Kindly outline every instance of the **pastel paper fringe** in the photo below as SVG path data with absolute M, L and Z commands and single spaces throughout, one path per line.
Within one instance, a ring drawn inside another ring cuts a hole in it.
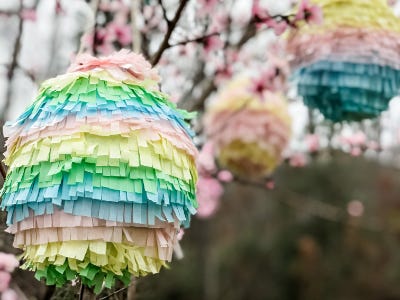
M 192 117 L 188 112 L 178 109 L 158 89 L 158 74 L 140 55 L 122 51 L 109 57 L 95 58 L 85 55 L 78 57 L 68 73 L 49 80 L 43 83 L 36 99 L 15 122 L 6 124 L 4 132 L 7 137 L 5 161 L 9 168 L 3 189 L 1 207 L 7 210 L 8 231 L 15 234 L 14 244 L 24 250 L 25 268 L 35 270 L 37 278 L 45 278 L 47 283 L 61 285 L 68 281 L 78 278 L 85 284 L 99 292 L 103 286 L 112 287 L 116 279 L 128 282 L 131 275 L 140 276 L 157 272 L 171 260 L 173 248 L 177 242 L 176 235 L 180 226 L 189 226 L 190 216 L 196 212 L 195 188 L 197 177 L 195 162 L 197 151 L 191 139 L 193 134 L 185 120 Z
M 253 178 L 260 178 L 270 175 L 281 162 L 283 152 L 289 141 L 291 132 L 291 120 L 288 114 L 287 106 L 282 95 L 278 93 L 264 92 L 263 99 L 251 91 L 251 79 L 246 77 L 233 80 L 217 97 L 208 107 L 205 116 L 205 128 L 208 136 L 215 146 L 219 163 L 239 176 L 247 176 Z
M 309 107 L 318 109 L 325 117 L 334 121 L 353 120 L 357 121 L 367 118 L 374 118 L 388 108 L 388 102 L 400 92 L 400 74 L 399 53 L 398 49 L 400 45 L 400 22 L 385 2 L 380 0 L 365 1 L 361 0 L 342 1 L 336 0 L 314 0 L 313 2 L 321 6 L 324 14 L 324 24 L 316 26 L 305 25 L 288 35 L 287 50 L 291 58 L 290 64 L 294 72 L 292 77 L 298 88 L 298 93 Z

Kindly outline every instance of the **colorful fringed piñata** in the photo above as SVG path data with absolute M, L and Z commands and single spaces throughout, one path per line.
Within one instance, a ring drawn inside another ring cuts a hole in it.
M 68 73 L 44 82 L 34 103 L 12 124 L 6 125 L 7 149 L 5 162 L 9 167 L 2 194 L 2 207 L 8 211 L 9 232 L 15 234 L 14 246 L 24 249 L 25 268 L 36 271 L 36 278 L 45 278 L 48 284 L 61 285 L 70 280 L 79 279 L 97 292 L 104 286 L 110 289 L 116 278 L 128 283 L 130 275 L 139 276 L 157 272 L 171 259 L 177 231 L 181 225 L 188 226 L 191 214 L 196 212 L 195 186 L 197 175 L 195 164 L 196 149 L 191 139 L 191 132 L 184 120 L 191 117 L 187 112 L 177 109 L 158 89 L 159 78 L 156 72 L 142 56 L 124 51 L 107 57 L 96 58 L 85 55 L 78 57 Z
M 294 77 L 297 83 L 298 91 L 307 106 L 318 109 L 325 117 L 334 121 L 353 120 L 359 120 L 375 117 L 388 108 L 389 101 L 398 94 L 400 87 L 400 21 L 391 10 L 385 0 L 313 0 L 313 2 L 321 6 L 324 14 L 324 25 L 304 25 L 290 33 L 286 49 L 291 56 L 291 67 L 295 70 Z
M 206 133 L 215 146 L 216 155 L 221 166 L 227 168 L 236 175 L 256 179 L 270 175 L 281 161 L 283 151 L 287 145 L 291 134 L 291 122 L 286 102 L 282 94 L 277 92 L 264 91 L 262 97 L 251 89 L 251 79 L 243 77 L 234 80 L 224 88 L 207 109 L 205 117 L 205 125 Z

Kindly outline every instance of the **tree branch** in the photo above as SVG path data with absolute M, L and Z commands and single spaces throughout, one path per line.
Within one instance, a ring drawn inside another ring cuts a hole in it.
M 4 182 L 6 178 L 6 172 L 7 174 L 6 167 L 2 161 L 0 163 L 0 173 L 3 179 Z
M 313 216 L 326 220 L 339 223 L 344 223 L 347 219 L 347 214 L 346 210 L 340 207 L 327 203 L 317 200 L 307 198 L 300 194 L 285 187 L 284 193 L 288 195 L 280 197 L 276 197 L 277 200 L 294 209 L 298 211 L 302 211 Z M 362 222 L 356 223 L 346 222 L 346 224 L 356 226 L 368 231 L 379 232 L 385 230 L 379 225 L 374 222 Z M 252 181 L 242 178 L 235 178 L 234 181 L 240 184 L 266 190 L 268 190 L 263 182 L 258 182 Z
M 93 37 L 92 52 L 95 57 L 98 54 L 97 49 L 97 47 L 99 43 L 97 31 L 98 27 L 97 16 L 98 16 L 100 3 L 101 0 L 94 0 L 92 6 L 93 6 L 94 16 L 93 35 Z
M 206 34 L 202 36 L 195 38 L 181 41 L 176 43 L 172 45 L 168 45 L 167 49 L 170 48 L 182 45 L 185 45 L 193 42 L 198 43 L 204 42 L 207 38 L 214 36 L 220 35 L 220 32 L 214 32 L 212 33 Z
M 183 99 L 189 98 L 193 92 L 195 88 L 201 84 L 204 84 L 204 87 L 200 96 L 196 98 L 189 102 L 183 102 L 181 106 L 185 109 L 190 111 L 195 110 L 199 110 L 204 109 L 204 104 L 206 99 L 215 91 L 217 87 L 214 82 L 215 77 L 216 73 L 212 78 L 206 77 L 203 67 L 195 76 L 194 84 L 189 92 L 190 94 L 186 93 L 183 97 Z M 224 47 L 226 48 L 240 49 L 244 44 L 257 34 L 256 28 L 253 22 L 254 21 L 250 21 L 247 26 L 238 42 L 232 45 L 228 41 Z M 206 84 L 203 80 L 207 80 Z M 230 62 L 225 62 L 226 64 Z
M 161 58 L 162 55 L 165 50 L 170 47 L 169 40 L 180 18 L 185 7 L 189 0 L 181 0 L 179 4 L 178 8 L 173 19 L 169 22 L 167 22 L 168 28 L 163 40 L 160 45 L 159 48 L 152 58 L 151 62 L 153 66 L 157 64 Z
M 172 22 L 168 19 L 166 10 L 163 4 L 162 0 L 158 0 L 158 2 L 162 10 L 164 20 L 168 23 L 166 24 L 170 24 Z
M 4 108 L 0 114 L 0 120 L 4 121 L 6 113 L 11 102 L 12 92 L 12 82 L 14 77 L 16 66 L 17 68 L 19 55 L 21 48 L 21 42 L 23 31 L 23 27 L 24 21 L 21 16 L 21 12 L 23 8 L 23 0 L 20 0 L 19 3 L 20 3 L 18 15 L 19 15 L 18 24 L 18 31 L 17 36 L 14 42 L 14 48 L 11 61 L 7 71 L 7 77 L 8 81 L 5 102 L 3 108 Z

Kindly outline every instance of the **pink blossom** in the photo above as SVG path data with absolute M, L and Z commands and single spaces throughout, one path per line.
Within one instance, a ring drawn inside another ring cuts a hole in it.
M 277 53 L 283 53 L 284 51 L 281 44 L 279 43 L 275 43 L 270 46 L 270 48 L 268 52 L 268 59 L 267 63 L 269 68 L 278 69 L 279 69 L 279 76 L 286 78 L 289 74 L 290 72 L 289 68 L 289 64 L 287 58 L 281 56 Z
M 220 37 L 217 35 L 213 35 L 206 38 L 205 39 L 203 43 L 203 47 L 204 51 L 208 54 L 210 52 L 215 51 L 222 48 L 224 44 Z
M 321 8 L 319 6 L 311 4 L 308 0 L 302 0 L 302 1 L 299 6 L 298 11 L 295 17 L 295 21 L 305 20 L 307 23 L 321 24 L 323 20 L 323 16 Z
M 360 147 L 353 147 L 350 152 L 351 155 L 356 157 L 361 155 L 362 151 Z
M 7 289 L 7 290 L 3 292 L 1 296 L 1 300 L 18 300 L 18 294 L 12 289 Z
M 233 71 L 232 66 L 230 63 L 229 65 L 225 65 L 218 67 L 216 71 L 216 75 L 214 81 L 217 85 L 219 85 L 225 81 L 231 79 L 233 75 Z
M 307 135 L 305 140 L 306 140 L 307 147 L 309 152 L 314 153 L 312 152 L 316 152 L 320 149 L 320 145 L 319 138 L 316 134 L 310 134 L 308 135 Z
M 115 39 L 115 38 L 114 34 L 110 35 L 110 32 L 105 28 L 101 28 L 96 31 L 96 50 L 102 54 L 103 55 L 107 55 L 111 54 L 114 50 L 112 43 Z M 81 39 L 81 43 L 82 43 L 88 48 L 93 48 L 94 37 L 94 33 L 92 32 L 90 33 L 84 34 Z
M 261 23 L 264 24 L 269 28 L 273 30 L 275 34 L 279 36 L 280 35 L 284 33 L 288 27 L 288 24 L 286 23 L 287 22 L 282 20 L 278 21 L 271 17 L 272 18 L 268 18 Z
M 249 88 L 251 93 L 253 93 L 257 95 L 260 99 L 264 99 L 264 92 L 267 91 L 275 91 L 275 78 L 277 74 L 276 69 L 270 68 L 266 68 L 268 69 L 263 70 L 260 75 L 256 78 L 253 79 Z
M 132 40 L 131 29 L 129 25 L 127 24 L 123 24 L 115 22 L 110 22 L 107 27 L 109 34 L 113 34 L 118 42 L 123 46 L 126 46 L 130 44 Z
M 199 205 L 197 213 L 200 218 L 206 218 L 211 216 L 215 213 L 219 206 L 219 200 L 223 193 L 223 188 L 219 181 L 211 177 L 204 177 L 200 176 L 197 185 L 197 197 Z
M 212 18 L 212 22 L 209 29 L 211 33 L 212 32 L 220 32 L 224 29 L 225 29 L 228 24 L 229 18 L 228 14 L 224 11 L 222 13 L 218 13 Z
M 177 239 L 178 241 L 182 240 L 185 232 L 183 228 L 180 228 L 177 234 Z
M 35 21 L 37 20 L 37 16 L 36 11 L 35 9 L 23 9 L 21 13 L 21 17 L 25 20 L 31 21 Z
M 11 282 L 11 277 L 10 273 L 9 273 L 5 271 L 0 271 L 0 292 L 3 292 L 7 290 L 9 286 L 10 280 Z
M 231 65 L 239 60 L 239 54 L 240 54 L 238 50 L 236 49 L 228 49 L 230 48 L 226 49 L 225 54 L 227 58 L 227 60 Z
M 226 170 L 221 170 L 218 174 L 217 176 L 220 181 L 223 182 L 232 182 L 233 178 L 234 180 L 232 173 L 230 171 Z
M 57 15 L 65 14 L 65 12 L 61 4 L 61 1 L 60 0 L 56 0 L 56 2 L 55 11 Z
M 269 190 L 273 190 L 275 187 L 275 182 L 272 180 L 268 180 L 265 184 L 266 188 Z
M 6 253 L 0 252 L 0 270 L 3 270 L 9 272 L 13 272 L 15 268 L 19 266 L 19 262 L 16 257 L 12 254 L 8 254 Z
M 257 18 L 262 19 L 269 18 L 270 16 L 267 11 L 266 9 L 262 8 L 260 4 L 260 0 L 255 0 L 253 1 L 252 10 L 252 15 Z
M 200 14 L 202 15 L 206 15 L 213 12 L 214 9 L 218 2 L 218 0 L 199 0 L 200 10 Z
M 215 158 L 214 146 L 212 142 L 208 141 L 203 146 L 200 152 L 199 153 L 197 163 L 199 171 L 199 173 L 208 174 L 212 173 L 215 171 L 216 167 L 215 161 L 214 156 Z
M 354 134 L 354 135 L 350 137 L 350 142 L 353 146 L 354 145 L 360 146 L 365 145 L 367 138 L 365 134 L 362 132 L 360 131 Z
M 304 167 L 307 163 L 307 161 L 305 155 L 301 153 L 295 153 L 290 157 L 289 162 L 290 166 L 295 167 Z

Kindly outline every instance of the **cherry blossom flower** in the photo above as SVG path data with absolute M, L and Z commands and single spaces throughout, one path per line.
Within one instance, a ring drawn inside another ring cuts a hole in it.
M 216 166 L 214 156 L 214 146 L 212 142 L 208 141 L 203 146 L 199 154 L 197 162 L 199 173 L 208 174 L 212 173 L 216 170 Z
M 12 289 L 8 289 L 4 291 L 1 296 L 1 300 L 18 300 L 18 294 Z
M 14 271 L 15 268 L 19 266 L 19 262 L 16 257 L 12 254 L 8 254 L 6 253 L 0 252 L 0 270 L 5 271 L 10 273 Z
M 309 0 L 302 0 L 299 6 L 297 13 L 295 17 L 295 21 L 299 21 L 304 20 L 309 23 L 320 24 L 321 24 L 323 20 L 323 16 L 321 8 L 318 6 L 310 3 Z
M 183 237 L 185 232 L 183 228 L 180 228 L 177 234 L 177 239 L 178 241 L 182 240 Z
M 359 131 L 349 136 L 345 136 L 341 138 L 341 142 L 346 145 L 348 145 L 352 147 L 364 147 L 367 141 L 367 137 L 366 136 L 363 132 Z
M 269 190 L 273 190 L 275 187 L 275 181 L 271 180 L 269 180 L 265 183 L 265 187 Z
M 206 54 L 210 53 L 210 52 L 218 50 L 222 48 L 224 44 L 220 37 L 217 35 L 213 35 L 204 39 L 203 46 L 203 48 Z
M 218 2 L 218 0 L 199 0 L 198 2 L 200 6 L 200 14 L 202 15 L 206 15 L 212 13 L 216 6 Z
M 233 75 L 233 69 L 231 64 L 227 65 L 225 65 L 218 67 L 216 71 L 216 75 L 214 80 L 215 84 L 219 85 L 225 81 L 231 79 Z
M 108 33 L 108 34 L 112 34 L 116 37 L 115 38 L 122 46 L 126 46 L 130 44 L 132 40 L 131 29 L 129 25 L 127 24 L 123 24 L 115 22 L 110 22 L 107 27 Z
M 270 16 L 266 10 L 262 7 L 261 8 L 260 2 L 259 0 L 255 0 L 253 1 L 252 10 L 252 14 L 253 16 L 258 18 L 261 19 L 269 18 Z
M 197 185 L 197 197 L 199 205 L 197 212 L 197 215 L 201 218 L 207 218 L 213 215 L 217 210 L 219 206 L 219 200 L 223 193 L 223 187 L 217 179 L 210 177 L 206 177 L 200 176 Z
M 307 164 L 307 161 L 305 155 L 301 153 L 296 153 L 292 155 L 291 156 L 289 159 L 289 164 L 290 166 L 298 168 L 303 167 Z
M 360 147 L 353 147 L 350 152 L 351 155 L 355 157 L 360 156 L 362 153 L 362 151 Z
M 210 32 L 220 32 L 224 29 L 225 29 L 228 24 L 229 18 L 227 13 L 225 12 L 221 12 L 223 13 L 218 13 L 214 16 L 213 16 L 210 27 Z
M 305 141 L 306 139 L 307 150 L 311 153 L 317 152 L 320 148 L 320 144 L 318 135 L 314 134 L 310 134 L 306 136 Z
M 9 286 L 9 284 L 11 280 L 11 274 L 6 271 L 0 271 L 0 292 L 3 292 L 7 290 Z
M 230 171 L 226 170 L 221 170 L 218 174 L 217 176 L 220 181 L 223 182 L 232 182 L 233 178 L 234 180 L 232 173 Z
M 280 35 L 284 33 L 288 27 L 288 23 L 286 21 L 280 20 L 278 21 L 272 17 L 267 19 L 263 22 L 260 24 L 264 24 L 269 28 L 273 30 L 275 34 L 279 36 Z
M 57 15 L 65 14 L 65 12 L 61 4 L 61 1 L 60 0 L 56 0 L 56 2 L 55 11 Z
M 36 10 L 34 9 L 23 9 L 21 13 L 21 17 L 25 20 L 30 21 L 36 21 L 37 17 Z

